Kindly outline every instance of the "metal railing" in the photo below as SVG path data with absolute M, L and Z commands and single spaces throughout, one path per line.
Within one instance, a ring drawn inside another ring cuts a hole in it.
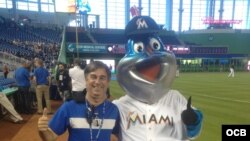
M 11 71 L 14 70 L 18 67 L 20 67 L 23 62 L 25 62 L 29 61 L 23 58 L 18 57 L 14 55 L 4 52 L 0 52 L 0 70 L 2 70 L 3 64 L 7 64 L 9 68 Z

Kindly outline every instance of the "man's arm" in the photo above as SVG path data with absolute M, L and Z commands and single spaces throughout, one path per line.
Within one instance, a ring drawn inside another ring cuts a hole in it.
M 39 135 L 42 139 L 44 141 L 56 141 L 57 135 L 49 128 L 45 131 L 40 131 L 39 129 Z
M 58 136 L 57 134 L 48 127 L 48 122 L 49 120 L 47 116 L 47 109 L 45 108 L 43 112 L 43 113 L 42 117 L 39 118 L 38 123 L 38 129 L 39 135 L 42 139 L 44 141 L 55 141 Z

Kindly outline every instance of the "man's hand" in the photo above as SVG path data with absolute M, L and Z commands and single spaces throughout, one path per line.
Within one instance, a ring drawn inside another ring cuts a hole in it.
M 191 107 L 191 96 L 190 96 L 187 103 L 187 109 L 182 112 L 181 116 L 182 120 L 184 123 L 184 124 L 189 125 L 193 125 L 195 124 L 197 120 L 197 116 L 195 112 Z
M 39 135 L 42 139 L 42 141 L 55 141 L 57 137 L 57 136 L 48 126 L 48 120 L 49 120 L 47 116 L 47 110 L 45 107 L 43 113 L 42 118 L 41 116 L 38 120 L 38 127 Z
M 49 120 L 47 116 L 47 108 L 44 108 L 42 118 L 41 116 L 38 120 L 38 130 L 41 131 L 47 131 L 48 129 L 48 120 Z

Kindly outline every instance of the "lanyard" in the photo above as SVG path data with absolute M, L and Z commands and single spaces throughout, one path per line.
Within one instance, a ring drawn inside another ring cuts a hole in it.
M 87 116 L 87 120 L 89 124 L 90 128 L 90 141 L 97 141 L 98 139 L 103 125 L 105 112 L 106 103 L 104 100 L 104 103 L 102 111 L 102 119 L 100 125 L 99 123 L 98 116 L 97 118 L 98 113 L 94 113 L 94 109 L 95 110 L 93 107 L 91 108 L 86 100 Z M 94 123 L 94 126 L 99 126 L 98 132 L 97 133 L 95 137 L 95 139 L 93 139 L 93 133 L 92 126 Z

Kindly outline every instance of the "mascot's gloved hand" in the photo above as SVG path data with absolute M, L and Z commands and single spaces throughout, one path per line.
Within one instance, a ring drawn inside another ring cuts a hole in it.
M 191 108 L 191 96 L 190 96 L 187 103 L 187 109 L 183 111 L 181 115 L 182 121 L 183 121 L 185 125 L 194 125 L 197 121 L 198 116 L 195 111 Z

